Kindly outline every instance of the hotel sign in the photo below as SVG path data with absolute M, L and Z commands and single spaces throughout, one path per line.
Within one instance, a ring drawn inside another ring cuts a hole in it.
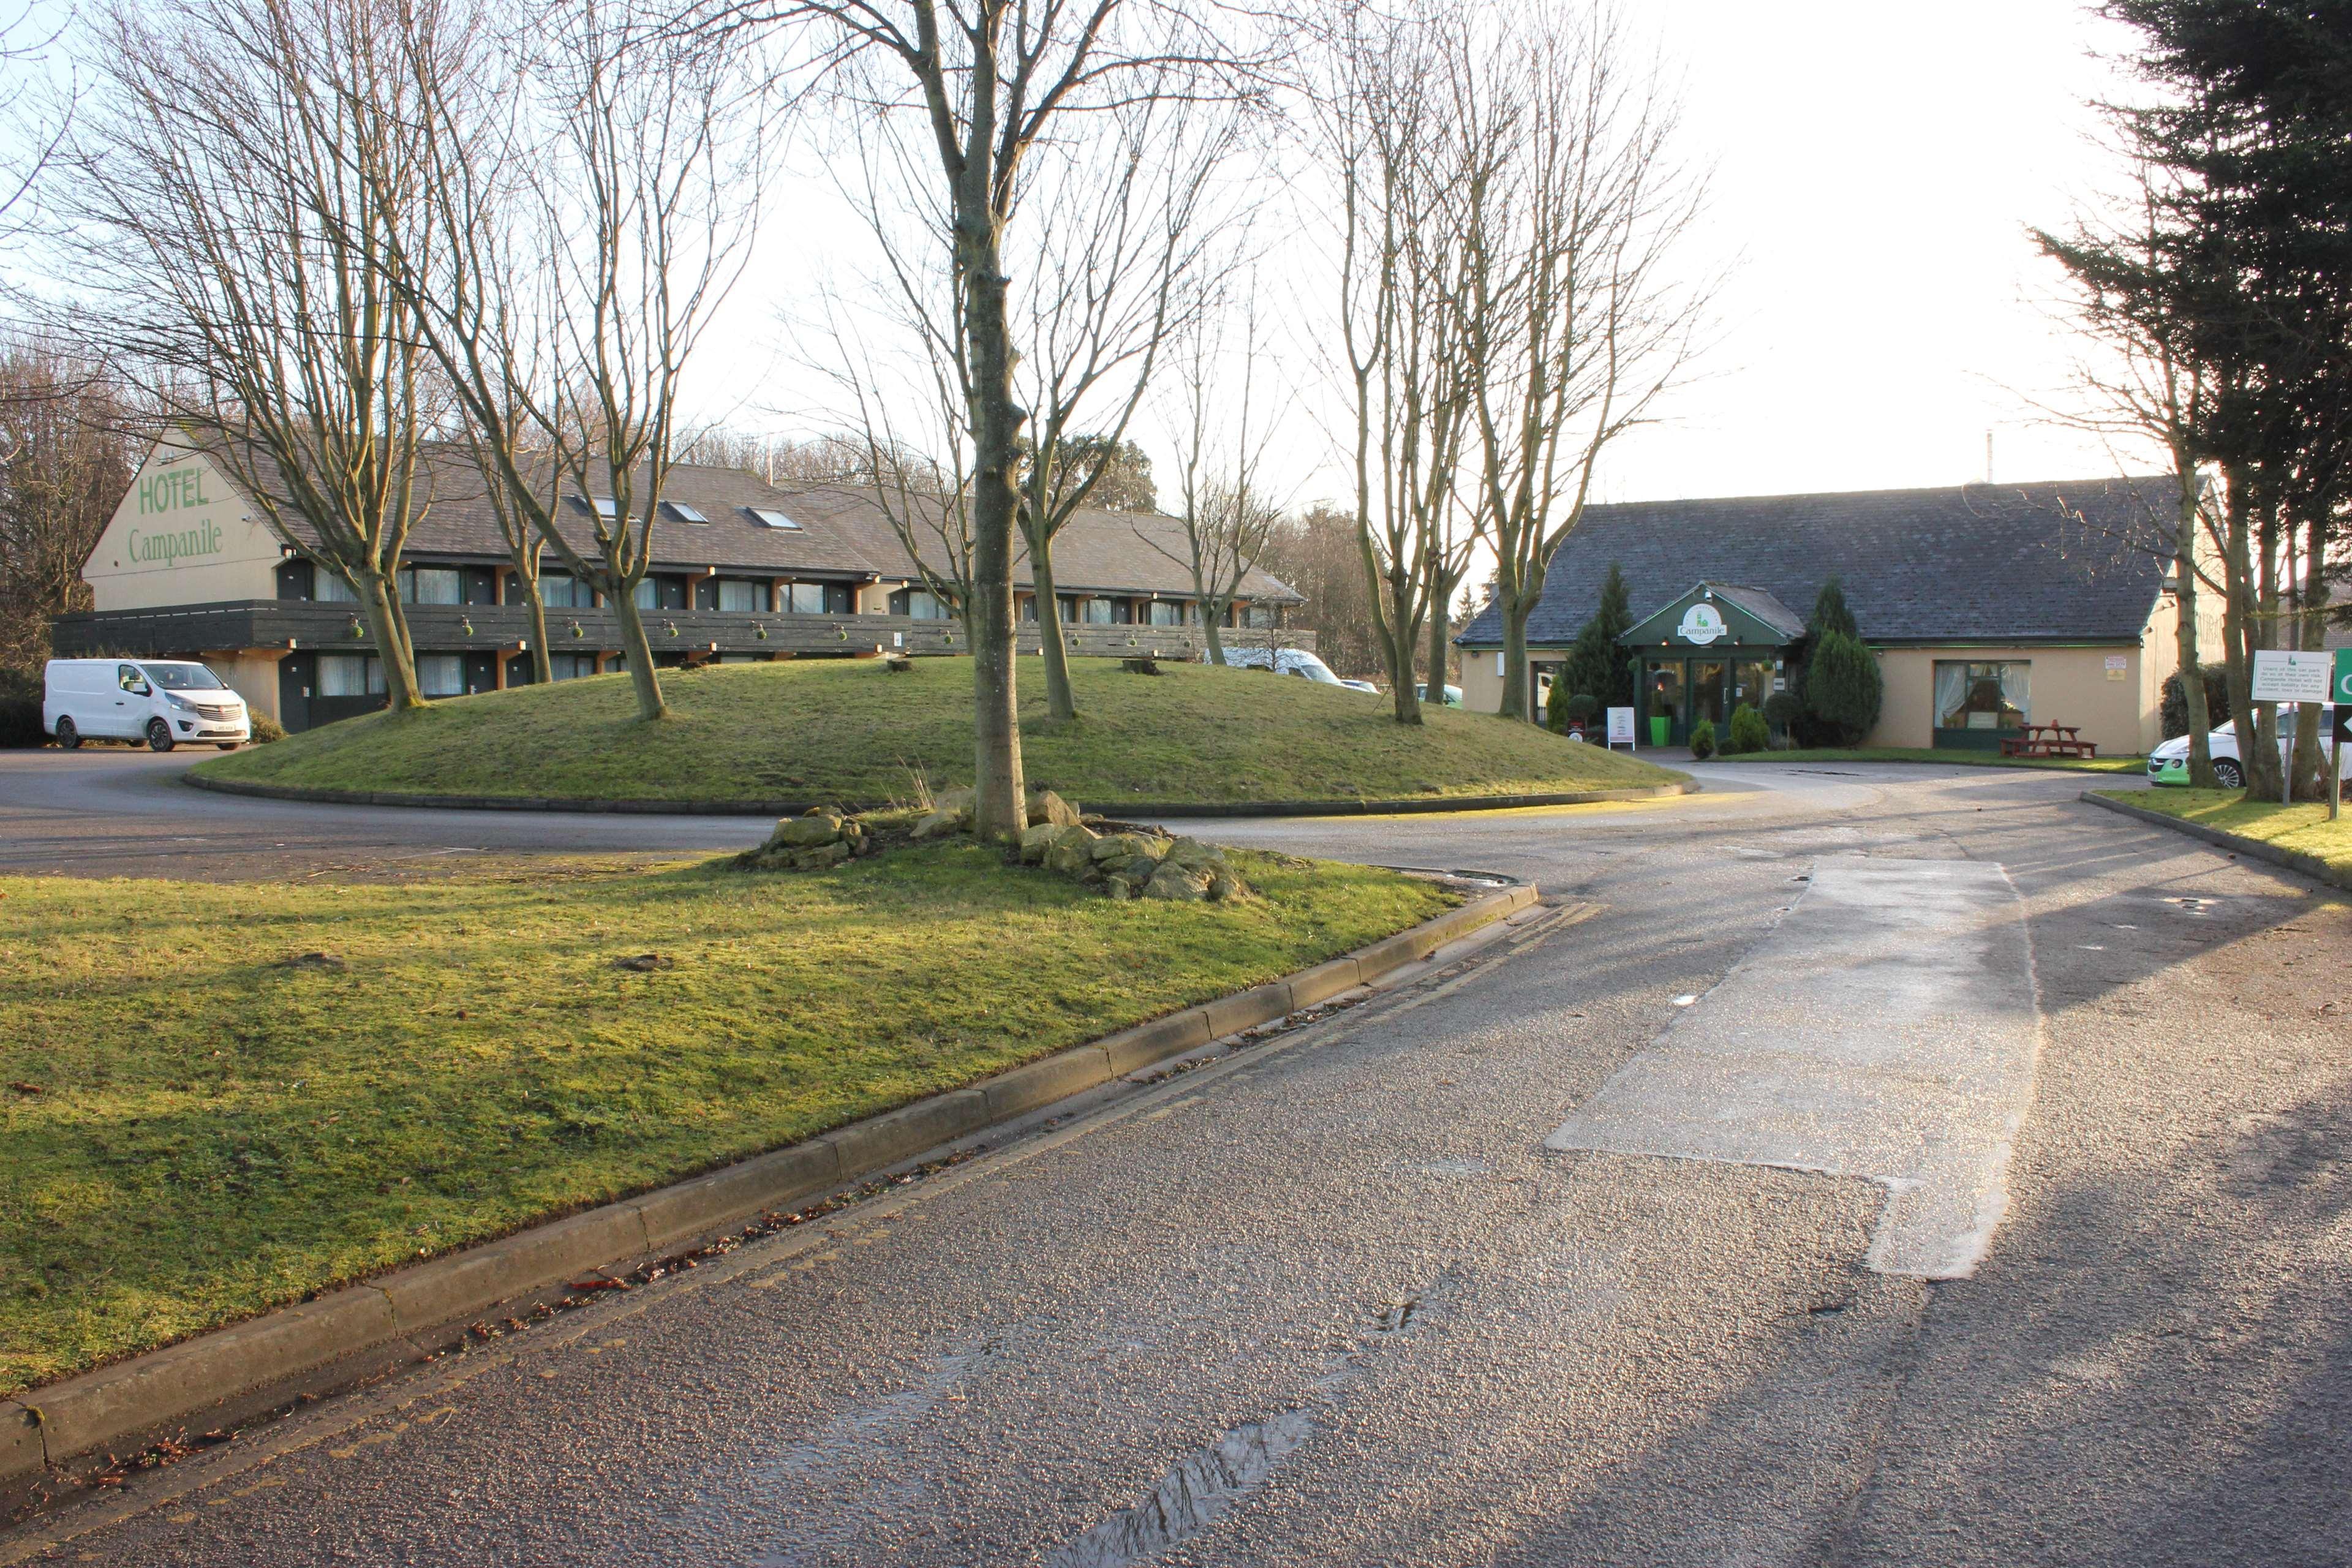
M 1710 603 L 1701 602 L 1691 605 L 1683 616 L 1676 629 L 1676 635 L 1685 641 L 1706 647 L 1728 634 L 1728 626 L 1721 613 Z
M 2327 651 L 2257 650 L 2254 655 L 2251 698 L 2255 701 L 2328 703 L 2334 683 L 2335 656 Z
M 171 522 L 162 529 L 132 527 L 124 544 L 128 554 L 136 563 L 173 565 L 183 560 L 219 554 L 224 543 L 221 526 L 207 518 Z M 142 518 L 187 511 L 211 505 L 217 498 L 205 493 L 205 466 L 194 464 L 141 475 L 135 488 L 136 513 Z

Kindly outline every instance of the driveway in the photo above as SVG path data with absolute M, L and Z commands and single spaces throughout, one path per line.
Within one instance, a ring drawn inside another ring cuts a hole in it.
M 2078 804 L 2079 776 L 1859 764 L 1705 770 L 1711 794 L 1679 806 L 1216 825 L 1227 841 L 1360 860 L 1508 869 L 1601 911 L 1489 950 L 1486 961 L 1105 1105 L 813 1226 L 269 1427 L 0 1539 L 0 1559 L 163 1564 L 456 1563 L 2322 1564 L 2352 1561 L 2352 1067 L 2339 979 L 2352 918 L 2299 879 Z M 731 847 L 761 824 L 560 821 L 299 809 L 196 797 L 144 763 L 87 786 L 135 820 L 120 858 L 0 785 L 16 863 L 136 868 L 152 852 L 209 875 L 289 856 L 427 853 L 448 848 Z M 149 804 L 202 841 L 175 852 Z

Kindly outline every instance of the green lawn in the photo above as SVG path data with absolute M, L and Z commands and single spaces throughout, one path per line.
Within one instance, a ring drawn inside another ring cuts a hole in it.
M 2137 773 L 2145 770 L 2146 757 L 2136 755 L 2103 756 L 2092 759 L 2005 757 L 1997 752 L 1927 748 L 1864 747 L 1861 748 L 1816 748 L 1720 756 L 1712 760 L 1743 763 L 1870 762 L 1930 763 L 1958 765 L 2043 769 L 2114 773 Z
M 636 721 L 627 679 L 616 675 L 444 701 L 416 714 L 354 719 L 202 763 L 201 772 L 222 778 L 348 790 L 607 799 L 788 800 L 869 805 L 911 799 L 918 773 L 933 790 L 971 782 L 971 660 L 937 657 L 895 675 L 877 660 L 813 660 L 663 673 L 674 718 L 652 726 Z M 1157 678 L 1127 673 L 1113 660 L 1074 661 L 1079 719 L 1057 729 L 1045 720 L 1042 670 L 1034 659 L 1022 664 L 1024 750 L 1029 779 L 1091 809 L 1116 812 L 1123 802 L 1398 799 L 1658 785 L 1684 776 L 1497 716 L 1431 710 L 1423 727 L 1396 726 L 1384 699 L 1266 672 L 1169 664 Z
M 2352 876 L 2352 814 L 2329 823 L 2325 805 L 2252 802 L 2238 790 L 2163 789 L 2100 793 L 2130 805 L 2320 859 L 2338 874 Z
M 406 885 L 233 884 L 0 878 L 0 1394 L 65 1375 L 394 1265 L 693 1173 L 1318 962 L 1433 916 L 1453 900 L 1433 886 L 1381 870 L 1236 853 L 1261 901 L 1218 905 L 1109 901 L 967 844 L 904 850 L 817 875 L 741 874 L 713 862 L 628 871 L 575 864 Z M 667 971 L 628 973 L 614 961 L 653 951 L 676 960 Z M 341 957 L 341 969 L 285 963 L 317 950 Z

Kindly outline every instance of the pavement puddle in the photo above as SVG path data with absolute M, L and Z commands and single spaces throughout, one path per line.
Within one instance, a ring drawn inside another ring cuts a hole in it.
M 1800 901 L 1715 987 L 1689 1002 L 1651 1047 L 1629 1060 L 1547 1141 L 1547 1148 L 1769 1166 L 1876 1181 L 1888 1194 L 1864 1261 L 1880 1274 L 1936 1279 L 1969 1277 L 2007 1207 L 2005 1179 L 2012 1141 L 2031 1103 L 2040 1028 L 2024 906 L 2000 866 L 1971 861 L 1897 859 L 1845 855 L 1821 860 Z

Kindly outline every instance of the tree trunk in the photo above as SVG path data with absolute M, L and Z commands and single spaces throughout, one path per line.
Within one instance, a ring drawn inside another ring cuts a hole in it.
M 2243 473 L 2232 472 L 2229 475 L 2224 565 L 2224 641 L 2233 726 L 2240 739 L 2241 770 L 2250 795 L 2255 781 L 2247 739 L 2254 722 L 2251 693 L 2253 645 L 2250 504 Z
M 389 708 L 396 712 L 425 707 L 425 700 L 417 688 L 413 654 L 396 595 L 391 591 L 383 575 L 365 572 L 357 586 L 358 596 L 384 674 Z
M 536 683 L 552 683 L 551 651 L 548 637 L 546 611 L 538 572 L 532 562 L 519 549 L 510 553 L 510 564 L 516 577 L 523 585 L 530 629 L 532 664 Z
M 1011 380 L 1014 357 L 1006 309 L 1006 288 L 987 190 L 968 172 L 958 197 L 959 247 L 965 289 L 966 337 L 971 346 L 975 472 L 971 588 L 965 616 L 974 668 L 974 834 L 983 840 L 1016 839 L 1026 827 L 1024 771 L 1019 735 L 1012 570 L 1018 501 L 1014 482 L 1021 413 L 1014 403 Z M 974 125 L 993 121 L 975 107 Z
M 630 679 L 637 705 L 639 721 L 656 721 L 667 717 L 668 711 L 660 688 L 641 611 L 635 599 L 634 584 L 624 584 L 620 592 L 607 594 L 608 604 L 620 622 Z
M 2176 470 L 2179 478 L 2175 534 L 2175 574 L 2178 584 L 2179 668 L 2189 729 L 2189 784 L 2197 788 L 2214 788 L 2210 740 L 2210 720 L 2202 679 L 2198 611 L 2199 581 L 2195 568 L 2201 530 L 2200 512 L 2201 488 L 2193 463 L 2183 463 L 2176 454 Z
M 1415 626 L 1412 612 L 1412 584 L 1389 582 L 1390 620 L 1384 631 L 1384 652 L 1391 675 L 1395 722 L 1417 726 L 1423 722 L 1413 666 Z
M 1196 588 L 1205 637 L 1207 662 L 1221 666 L 1227 663 L 1221 637 L 1221 623 L 1229 607 L 1229 603 L 1213 603 L 1209 595 L 1202 589 L 1196 574 Z
M 1076 711 L 1070 679 L 1067 649 L 1062 627 L 1051 558 L 1051 537 L 1028 536 L 1034 595 L 1039 616 L 1041 653 L 1045 668 L 1050 721 L 1057 724 L 1076 719 Z
M 1444 680 L 1451 623 L 1441 608 L 1448 600 L 1454 585 L 1440 579 L 1433 596 L 1429 630 L 1428 653 L 1429 657 L 1428 674 L 1423 694 L 1427 702 L 1441 708 L 1445 706 Z
M 1530 718 L 1527 624 L 1532 603 L 1518 604 L 1519 596 L 1507 591 L 1500 595 L 1503 605 L 1504 694 L 1500 710 L 1506 715 L 1527 721 Z
M 2265 501 L 2256 516 L 2252 542 L 2256 552 L 2246 591 L 2254 597 L 2247 622 L 2249 679 L 2255 652 L 2277 647 L 2278 576 L 2278 515 L 2275 501 Z M 2240 755 L 2250 795 L 2261 800 L 2279 800 L 2284 783 L 2277 744 L 2276 703 L 2258 701 L 2236 725 Z
M 2293 635 L 2282 639 L 2289 646 L 2306 652 L 2325 648 L 2325 608 L 2328 597 L 2324 574 L 2327 528 L 2324 515 L 2307 521 L 2305 569 L 2300 584 L 2294 586 L 2298 612 Z M 2321 745 L 2321 706 L 2305 702 L 2297 707 L 2289 776 L 2294 798 L 2325 803 L 2331 782 Z

